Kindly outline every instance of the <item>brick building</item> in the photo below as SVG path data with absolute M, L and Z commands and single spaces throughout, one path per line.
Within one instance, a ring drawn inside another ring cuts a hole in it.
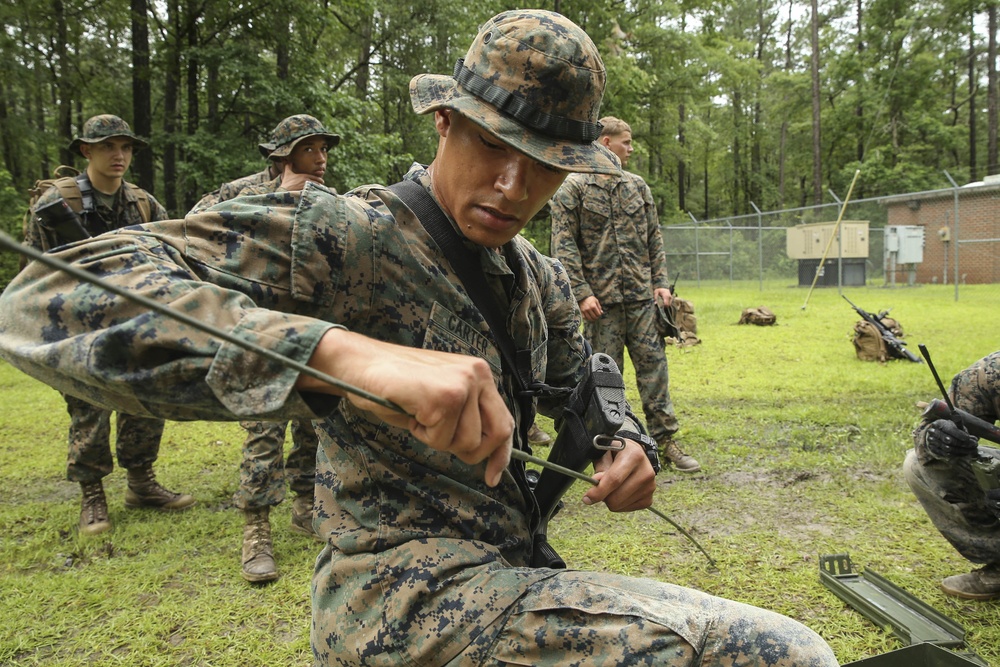
M 958 281 L 963 284 L 1000 284 L 1000 174 L 980 182 L 972 183 L 957 189 L 957 205 L 955 189 L 941 190 L 887 197 L 883 201 L 887 209 L 887 225 L 910 225 L 924 227 L 923 262 L 912 266 L 896 266 L 896 280 L 905 284 L 912 268 L 916 269 L 916 283 L 954 283 L 956 243 L 958 252 Z

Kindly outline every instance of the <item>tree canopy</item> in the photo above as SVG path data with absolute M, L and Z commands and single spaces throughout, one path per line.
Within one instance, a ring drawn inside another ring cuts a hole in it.
M 756 0 L 653 2 L 646 0 L 558 0 L 540 6 L 563 13 L 587 30 L 601 50 L 610 78 L 602 112 L 630 121 L 638 150 L 631 167 L 648 178 L 665 223 L 793 207 L 829 200 L 828 191 L 845 192 L 856 169 L 861 171 L 856 197 L 947 187 L 943 169 L 963 183 L 996 172 L 995 3 L 978 0 L 864 0 L 803 3 Z M 0 5 L 4 26 L 0 44 L 0 182 L 21 193 L 60 164 L 78 162 L 65 148 L 88 117 L 103 112 L 123 116 L 153 147 L 136 155 L 130 179 L 152 191 L 173 216 L 182 214 L 203 194 L 225 182 L 263 169 L 257 146 L 281 117 L 310 112 L 344 139 L 332 153 L 327 183 L 342 191 L 368 182 L 395 182 L 413 160 L 430 161 L 436 144 L 431 122 L 413 114 L 408 97 L 409 78 L 421 72 L 450 73 L 482 22 L 508 5 L 496 2 L 376 0 L 251 0 L 226 4 L 198 0 L 28 0 Z M 13 230 L 24 209 L 5 212 L 6 228 Z

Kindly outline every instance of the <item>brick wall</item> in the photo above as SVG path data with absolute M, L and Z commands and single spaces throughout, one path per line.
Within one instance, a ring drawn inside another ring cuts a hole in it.
M 925 243 L 922 263 L 916 265 L 916 283 L 953 283 L 955 276 L 955 245 L 958 240 L 958 252 L 959 282 L 965 284 L 1000 283 L 1000 183 L 994 183 L 958 188 L 957 235 L 955 222 L 956 212 L 954 189 L 894 197 L 887 200 L 887 225 L 915 225 L 925 227 Z M 896 266 L 896 282 L 906 284 L 909 278 L 909 266 Z M 949 228 L 950 242 L 940 233 L 943 228 Z M 887 266 L 887 280 L 891 281 Z

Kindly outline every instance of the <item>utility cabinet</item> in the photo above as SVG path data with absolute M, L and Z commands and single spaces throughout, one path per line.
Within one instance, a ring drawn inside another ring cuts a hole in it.
M 848 286 L 864 286 L 866 282 L 866 261 L 869 255 L 869 221 L 850 220 L 839 223 L 839 240 L 835 235 L 837 222 L 806 223 L 789 228 L 786 235 L 786 251 L 789 258 L 798 260 L 799 286 L 808 286 L 834 286 L 841 284 Z

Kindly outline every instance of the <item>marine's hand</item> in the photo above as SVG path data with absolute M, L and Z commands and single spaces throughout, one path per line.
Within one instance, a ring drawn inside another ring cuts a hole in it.
M 326 333 L 310 359 L 309 365 L 354 386 L 395 403 L 408 414 L 403 414 L 353 394 L 346 397 L 360 408 L 371 412 L 392 425 L 409 429 L 416 438 L 436 450 L 450 452 L 466 463 L 475 464 L 488 458 L 485 479 L 492 486 L 496 485 L 510 460 L 513 441 L 514 420 L 497 390 L 488 364 L 477 357 L 412 348 L 383 342 L 340 329 L 332 329 Z M 319 391 L 342 395 L 343 391 L 307 376 L 301 376 L 296 386 L 303 391 Z
M 641 445 L 630 440 L 626 440 L 626 448 L 617 452 L 606 452 L 594 465 L 595 473 L 594 478 L 600 482 L 585 494 L 583 501 L 587 505 L 604 502 L 611 511 L 620 512 L 644 509 L 651 505 L 656 486 L 655 473 Z
M 591 322 L 595 321 L 603 315 L 603 310 L 601 305 L 596 296 L 590 295 L 579 302 L 579 308 L 584 319 Z
M 938 419 L 931 423 L 924 433 L 924 443 L 928 454 L 937 459 L 946 459 L 977 454 L 978 439 L 959 427 L 949 419 Z
M 311 181 L 322 185 L 325 181 L 321 178 L 309 173 L 301 173 L 293 171 L 291 163 L 287 162 L 284 167 L 280 186 L 282 190 L 291 191 L 299 191 L 303 190 L 307 181 Z
M 673 295 L 669 289 L 665 288 L 658 288 L 654 290 L 654 298 L 658 303 L 662 303 L 663 306 L 670 306 L 673 299 Z

